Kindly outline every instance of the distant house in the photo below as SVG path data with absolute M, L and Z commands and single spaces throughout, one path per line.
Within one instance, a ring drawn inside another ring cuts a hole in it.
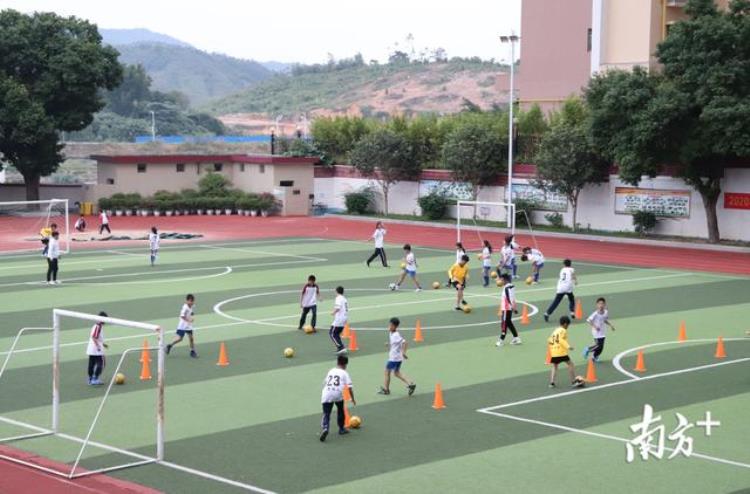
M 314 197 L 314 165 L 319 159 L 312 157 L 293 157 L 269 155 L 223 154 L 210 155 L 192 154 L 140 155 L 95 155 L 91 158 L 97 161 L 97 175 L 96 198 L 107 197 L 115 193 L 139 193 L 146 196 L 161 190 L 177 192 L 183 189 L 196 188 L 201 177 L 208 173 L 219 173 L 227 177 L 234 187 L 246 192 L 274 194 L 282 205 L 282 215 L 306 215 L 310 213 Z

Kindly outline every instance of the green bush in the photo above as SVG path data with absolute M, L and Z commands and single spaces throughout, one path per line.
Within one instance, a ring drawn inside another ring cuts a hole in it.
M 223 175 L 218 173 L 208 173 L 199 180 L 199 194 L 202 196 L 208 196 L 217 197 L 226 195 L 231 184 L 230 180 Z
M 108 210 L 112 209 L 112 205 L 113 203 L 111 198 L 100 198 L 98 202 L 99 210 Z
M 545 214 L 545 218 L 553 227 L 558 228 L 564 228 L 564 220 L 562 215 L 557 212 Z
M 637 211 L 633 213 L 633 220 L 634 230 L 642 236 L 644 236 L 656 227 L 658 221 L 655 213 L 648 211 Z
M 280 205 L 276 199 L 272 194 L 268 193 L 263 193 L 258 196 L 257 201 L 257 206 L 260 211 L 265 211 L 269 213 L 277 212 L 280 206 Z
M 352 192 L 345 194 L 345 203 L 348 214 L 356 214 L 363 215 L 368 213 L 371 209 L 373 197 L 372 189 L 365 188 L 358 191 Z
M 423 218 L 424 217 L 431 220 L 438 220 L 444 218 L 451 200 L 441 191 L 434 190 L 427 195 L 423 196 L 418 199 L 418 203 L 421 209 Z

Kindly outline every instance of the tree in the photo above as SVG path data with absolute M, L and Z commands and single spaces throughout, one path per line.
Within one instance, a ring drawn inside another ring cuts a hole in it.
M 472 199 L 476 200 L 481 187 L 493 183 L 506 168 L 505 161 L 507 157 L 507 138 L 500 125 L 491 126 L 487 124 L 486 119 L 475 118 L 462 121 L 447 135 L 442 151 L 444 164 L 452 170 L 456 180 L 468 183 L 471 187 Z
M 562 109 L 551 119 L 554 123 L 551 128 L 542 138 L 539 149 L 534 159 L 537 167 L 537 185 L 543 188 L 566 196 L 573 209 L 572 230 L 577 231 L 577 208 L 581 191 L 587 185 L 601 183 L 607 179 L 609 166 L 609 162 L 597 153 L 588 135 L 585 106 L 580 99 L 569 99 L 563 105 Z
M 119 115 L 127 117 L 137 117 L 139 113 L 143 111 L 142 104 L 151 100 L 151 93 L 150 88 L 152 81 L 141 64 L 135 65 L 125 65 L 123 68 L 123 78 L 121 84 L 112 90 L 106 93 L 105 97 L 106 103 L 106 109 Z
M 389 209 L 389 191 L 393 184 L 405 180 L 415 180 L 419 178 L 421 171 L 420 165 L 414 158 L 412 150 L 407 141 L 404 137 L 388 129 L 379 129 L 361 139 L 355 146 L 351 154 L 351 162 L 362 174 L 375 180 L 379 185 L 384 197 L 384 212 L 387 216 Z
M 316 147 L 323 153 L 334 161 L 345 161 L 358 141 L 373 130 L 374 122 L 358 117 L 338 116 L 336 117 L 323 117 L 315 119 L 311 127 L 311 133 Z
M 11 10 L 2 10 L 0 17 L 0 100 L 10 102 L 0 107 L 0 122 L 11 122 L 16 118 L 25 130 L 17 132 L 3 124 L 0 140 L 0 154 L 20 172 L 26 184 L 26 200 L 38 200 L 40 178 L 54 172 L 62 161 L 57 134 L 62 131 L 67 132 L 81 130 L 90 124 L 94 114 L 104 106 L 101 89 L 113 89 L 121 81 L 122 69 L 117 60 L 118 53 L 114 48 L 102 45 L 102 40 L 95 25 L 73 17 L 64 18 L 52 13 L 36 13 L 28 15 Z M 31 115 L 12 115 L 19 111 L 30 111 Z
M 630 73 L 615 71 L 594 78 L 585 92 L 591 111 L 591 134 L 596 145 L 619 165 L 621 179 L 636 186 L 643 176 L 656 177 L 664 164 L 675 165 L 683 179 L 701 195 L 706 215 L 709 242 L 719 242 L 720 234 L 716 210 L 724 167 L 739 159 L 750 156 L 750 31 L 750 2 L 746 0 L 731 0 L 728 12 L 719 11 L 712 0 L 690 0 L 685 8 L 689 18 L 671 26 L 668 36 L 658 47 L 657 56 L 664 68 L 661 74 L 649 73 L 639 68 Z

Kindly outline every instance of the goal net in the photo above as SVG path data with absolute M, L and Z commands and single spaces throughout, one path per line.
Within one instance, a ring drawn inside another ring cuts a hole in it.
M 515 218 L 516 210 L 514 203 L 474 201 L 458 201 L 456 205 L 456 217 L 457 241 L 465 243 L 465 248 L 481 248 L 483 241 L 482 233 L 489 227 L 506 229 L 511 234 L 515 234 Z
M 42 239 L 49 236 L 53 227 L 59 231 L 59 243 L 61 253 L 70 253 L 70 239 L 69 204 L 67 199 L 49 199 L 51 200 L 29 201 L 0 202 L 0 254 L 42 252 L 43 248 Z
M 11 416 L 3 410 L 0 422 L 23 433 L 0 438 L 0 444 L 21 445 L 25 441 L 46 437 L 56 441 L 63 441 L 65 445 L 58 444 L 57 450 L 70 450 L 66 446 L 73 445 L 73 452 L 57 465 L 50 466 L 49 462 L 33 461 L 25 455 L 0 454 L 0 459 L 20 464 L 70 479 L 162 461 L 164 457 L 164 330 L 157 325 L 54 308 L 52 328 L 36 327 L 22 328 L 17 334 L 0 367 L 0 395 L 12 400 L 2 387 L 9 380 L 5 378 L 11 359 L 26 350 L 19 350 L 18 345 L 20 340 L 31 333 L 51 333 L 51 375 L 52 389 L 49 398 L 51 405 L 51 418 L 49 423 L 30 423 L 24 415 L 24 420 Z M 61 344 L 61 328 L 66 320 L 77 326 L 104 323 L 107 331 L 113 332 L 114 328 L 131 332 L 124 337 L 157 336 L 157 344 L 124 349 L 113 367 L 111 362 L 104 371 L 110 377 L 106 379 L 90 425 L 85 418 L 82 429 L 80 423 L 80 411 L 65 413 L 66 407 L 61 407 L 61 350 L 72 343 Z M 128 449 L 94 441 L 93 437 L 106 403 L 112 394 L 116 376 L 121 370 L 126 361 L 136 359 L 140 351 L 144 371 L 155 357 L 156 365 L 156 398 L 152 424 L 155 434 L 155 450 L 153 455 L 137 453 Z M 88 447 L 98 453 L 114 453 L 128 461 L 91 469 L 81 467 L 81 462 Z M 82 433 L 72 434 L 64 428 L 63 424 L 76 423 Z M 25 386 L 33 387 L 35 383 L 25 382 Z

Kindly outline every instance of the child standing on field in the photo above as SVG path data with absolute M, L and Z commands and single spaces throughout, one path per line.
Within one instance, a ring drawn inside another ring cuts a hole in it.
M 317 314 L 317 303 L 320 299 L 320 290 L 317 284 L 315 275 L 310 275 L 307 282 L 303 287 L 300 300 L 300 304 L 302 311 L 298 329 L 302 330 L 306 322 L 308 313 L 312 312 L 311 321 L 312 332 L 316 332 Z
M 490 274 L 492 267 L 492 246 L 488 240 L 484 240 L 482 253 L 480 254 L 482 262 L 483 276 L 483 286 L 488 288 L 490 281 Z
M 173 346 L 182 341 L 185 335 L 189 337 L 190 357 L 194 358 L 198 358 L 195 348 L 193 333 L 194 311 L 194 306 L 195 298 L 193 294 L 188 294 L 180 312 L 179 320 L 176 332 L 177 336 L 172 343 L 168 344 L 166 348 L 166 353 L 169 354 Z
M 153 226 L 149 235 L 150 261 L 152 268 L 155 264 L 156 260 L 158 256 L 160 240 L 160 236 L 158 232 L 157 227 Z
M 510 345 L 518 345 L 522 343 L 521 339 L 518 334 L 513 322 L 513 315 L 518 313 L 514 287 L 510 274 L 505 273 L 500 277 L 502 287 L 501 302 L 501 332 L 496 343 L 497 348 L 504 346 L 504 341 L 509 330 L 513 336 Z
M 594 340 L 594 344 L 585 348 L 583 355 L 586 360 L 591 353 L 594 362 L 598 362 L 600 356 L 603 351 L 606 337 L 605 332 L 605 326 L 609 326 L 615 332 L 615 327 L 609 321 L 609 316 L 605 298 L 601 297 L 596 300 L 596 310 L 586 319 L 591 328 Z
M 395 317 L 390 319 L 389 326 L 389 342 L 385 344 L 389 350 L 388 359 L 385 370 L 385 379 L 384 386 L 380 388 L 378 394 L 389 395 L 390 392 L 391 373 L 406 384 L 409 397 L 413 394 L 416 388 L 416 384 L 410 381 L 406 376 L 401 373 L 401 368 L 403 360 L 408 359 L 406 352 L 407 342 L 399 332 L 398 329 L 401 321 Z
M 88 362 L 88 385 L 101 385 L 105 384 L 100 379 L 105 364 L 104 351 L 109 346 L 104 342 L 103 327 L 105 322 L 98 321 L 91 330 L 87 348 Z M 105 312 L 99 312 L 99 317 L 109 317 Z

